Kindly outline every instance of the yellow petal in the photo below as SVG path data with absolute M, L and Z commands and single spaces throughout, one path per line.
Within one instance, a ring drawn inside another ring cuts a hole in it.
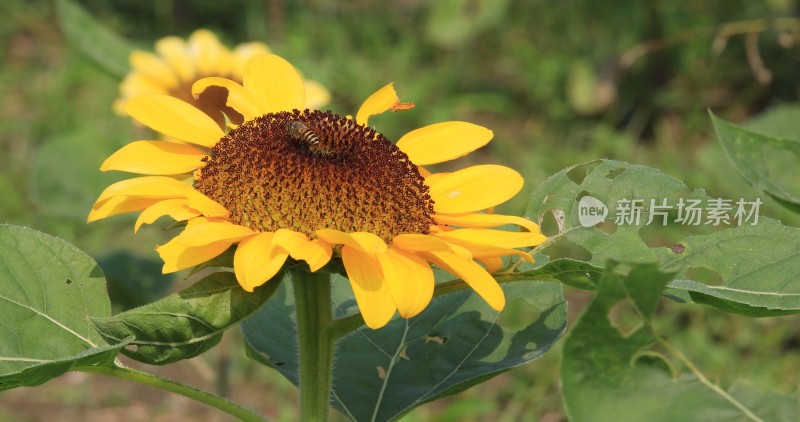
M 388 110 L 394 105 L 400 102 L 399 98 L 397 95 L 392 83 L 388 84 L 374 93 L 362 104 L 357 113 L 356 118 L 356 122 L 365 126 L 368 126 L 368 119 L 370 116 L 380 114 Z
M 263 284 L 273 277 L 281 269 L 289 254 L 282 248 L 272 243 L 274 233 L 266 232 L 249 238 L 241 242 L 237 247 L 234 257 L 234 270 L 238 281 L 244 290 L 252 292 L 254 288 Z
M 465 155 L 487 144 L 493 138 L 493 132 L 481 126 L 466 122 L 453 121 L 434 124 L 412 131 L 402 137 L 397 143 L 397 147 L 407 154 L 413 163 L 417 165 L 426 165 L 435 164 L 451 160 Z
M 160 94 L 151 94 L 134 97 L 123 103 L 123 108 L 126 113 L 145 125 L 165 135 L 191 143 L 208 147 L 212 147 L 225 135 L 217 124 L 206 114 L 189 104 L 176 98 Z
M 118 196 L 109 199 L 93 208 L 90 212 L 87 219 L 87 223 L 115 215 L 142 210 L 164 199 L 158 198 L 146 198 L 136 197 Z
M 476 259 L 481 259 L 494 258 L 513 255 L 519 256 L 529 262 L 534 262 L 533 258 L 528 254 L 522 251 L 506 247 L 471 242 L 456 238 L 448 238 L 438 232 L 435 236 L 439 236 L 453 247 L 459 247 L 467 250 L 470 256 Z
M 457 276 L 463 280 L 474 290 L 494 309 L 498 311 L 502 310 L 505 304 L 504 293 L 494 278 L 483 268 L 473 261 L 461 258 L 454 254 L 446 252 L 426 252 L 425 258 L 451 273 Z
M 340 244 L 349 246 L 363 252 L 384 252 L 388 249 L 384 241 L 379 237 L 373 233 L 363 232 L 346 233 L 332 229 L 322 229 L 315 232 L 322 239 L 330 244 Z
M 287 251 L 293 259 L 306 261 L 312 272 L 316 271 L 329 262 L 332 256 L 332 248 L 327 242 L 316 240 L 311 240 L 304 234 L 285 229 L 280 229 L 275 232 L 273 239 L 273 243 L 281 247 Z
M 429 184 L 431 197 L 435 201 L 434 208 L 437 213 L 466 213 L 486 209 L 506 201 L 515 195 L 522 188 L 524 181 L 520 174 L 514 170 L 507 167 L 496 165 L 478 165 L 457 171 Z
M 229 216 L 229 211 L 222 205 L 192 188 L 185 191 L 189 207 L 200 212 L 203 216 L 212 217 L 225 218 Z
M 472 259 L 471 253 L 463 248 L 457 248 L 445 241 L 436 237 L 435 235 L 411 234 L 401 234 L 393 238 L 392 243 L 392 247 L 401 249 L 405 251 L 414 252 L 434 251 L 455 253 L 465 259 Z
M 316 271 L 329 262 L 333 253 L 331 245 L 323 240 L 319 239 L 312 240 L 310 249 L 312 250 L 308 257 L 304 258 L 300 258 L 307 261 L 312 272 Z M 318 252 L 313 251 L 315 248 Z
M 143 75 L 149 79 L 168 89 L 173 89 L 177 87 L 179 83 L 177 76 L 173 70 L 157 55 L 143 51 L 135 50 L 130 53 L 129 59 L 132 70 Z
M 193 64 L 185 41 L 178 37 L 170 36 L 157 41 L 155 45 L 155 49 L 174 70 L 182 82 L 187 82 L 194 78 L 195 74 Z
M 191 186 L 169 177 L 161 176 L 146 176 L 123 180 L 115 183 L 106 188 L 100 195 L 96 201 L 95 206 L 99 206 L 105 201 L 113 197 L 121 196 L 125 196 L 168 199 L 173 198 L 183 198 L 187 189 L 192 189 Z
M 501 230 L 483 229 L 465 228 L 444 232 L 436 235 L 446 240 L 452 239 L 456 239 L 479 244 L 483 244 L 508 248 L 518 248 L 535 246 L 544 242 L 548 238 L 540 233 L 522 232 L 513 232 Z
M 331 98 L 330 92 L 320 83 L 312 80 L 305 80 L 306 100 L 306 107 L 310 109 L 318 109 L 330 102 Z
M 105 171 L 113 170 L 152 175 L 171 175 L 191 172 L 203 165 L 202 160 L 207 154 L 189 145 L 163 141 L 148 141 L 144 140 L 130 143 L 114 153 L 101 165 L 100 170 Z
M 441 214 L 436 214 L 434 218 L 438 224 L 445 224 L 455 226 L 481 228 L 490 228 L 510 224 L 518 225 L 525 228 L 532 233 L 540 233 L 540 229 L 538 225 L 532 221 L 522 217 L 483 213 L 457 214 Z
M 168 215 L 177 221 L 182 221 L 199 216 L 200 214 L 198 211 L 190 208 L 186 199 L 170 199 L 160 201 L 146 208 L 139 216 L 135 224 L 134 230 L 136 233 L 142 224 L 151 224 L 163 215 Z
M 425 182 L 428 186 L 432 186 L 432 185 L 437 183 L 443 178 L 452 173 L 441 172 L 443 173 L 436 173 L 427 175 L 427 176 L 423 175 L 424 179 L 425 177 Z
M 251 42 L 238 45 L 231 54 L 230 59 L 232 64 L 231 73 L 231 78 L 237 81 L 242 81 L 245 67 L 248 61 L 255 56 L 272 53 L 266 44 L 259 42 Z
M 243 86 L 252 92 L 261 105 L 262 114 L 273 112 L 286 111 L 305 108 L 305 85 L 300 75 L 291 64 L 279 56 L 269 54 L 253 57 L 244 68 Z
M 217 64 L 217 70 L 215 74 L 221 76 L 231 78 L 235 68 L 236 64 L 231 51 L 223 45 L 223 50 L 221 50 L 221 55 L 220 60 Z M 235 80 L 237 82 L 241 82 L 241 77 Z M 241 69 L 239 73 L 241 76 Z
M 215 35 L 207 30 L 201 29 L 193 32 L 188 41 L 188 47 L 199 75 L 219 74 L 218 65 L 223 58 L 225 49 Z
M 201 246 L 222 241 L 230 243 L 234 243 L 252 236 L 256 233 L 247 227 L 221 220 L 216 220 L 194 225 L 185 229 L 181 236 L 183 243 L 189 246 Z
M 383 273 L 385 282 L 395 305 L 401 316 L 405 318 L 410 318 L 420 313 L 430 303 L 434 289 L 434 276 L 429 264 L 423 259 L 412 254 L 391 248 L 385 253 L 376 254 Z
M 167 243 L 156 248 L 157 251 L 164 262 L 162 269 L 162 273 L 169 273 L 192 267 L 207 261 L 219 255 L 229 248 L 232 243 L 226 242 L 219 242 L 197 247 L 189 246 L 182 242 L 180 235 Z
M 345 245 L 342 249 L 342 258 L 356 301 L 367 326 L 371 328 L 376 329 L 386 325 L 393 315 L 396 309 L 386 284 L 384 281 L 382 271 L 374 254 L 360 251 Z
M 476 260 L 480 261 L 485 266 L 487 271 L 491 274 L 498 272 L 503 266 L 503 260 L 497 256 L 493 258 L 480 258 Z
M 241 114 L 242 114 L 245 120 L 251 120 L 264 114 L 258 101 L 251 92 L 238 83 L 228 79 L 219 77 L 208 77 L 196 81 L 192 86 L 192 94 L 196 97 L 203 93 L 209 86 L 215 86 L 225 88 L 228 92 L 226 105 L 234 109 Z
M 145 94 L 168 94 L 170 89 L 166 86 L 159 83 L 159 82 L 139 73 L 129 73 L 120 84 L 119 90 L 121 95 L 126 98 Z

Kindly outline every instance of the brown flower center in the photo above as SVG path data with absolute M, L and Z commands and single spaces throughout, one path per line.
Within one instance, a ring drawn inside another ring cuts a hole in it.
M 329 228 L 349 232 L 370 231 L 389 243 L 396 235 L 407 233 L 429 234 L 429 228 L 433 223 L 433 202 L 417 166 L 401 151 L 382 135 L 369 128 L 329 112 L 295 110 L 291 112 L 270 113 L 247 122 L 232 131 L 216 144 L 195 182 L 196 189 L 226 207 L 231 213 L 231 222 L 264 232 L 287 228 L 314 237 L 314 230 Z

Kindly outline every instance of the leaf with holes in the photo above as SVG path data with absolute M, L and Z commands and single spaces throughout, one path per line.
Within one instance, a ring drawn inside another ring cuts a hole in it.
M 775 221 L 754 215 L 749 220 L 744 216 L 740 227 L 722 229 L 705 223 L 708 215 L 702 214 L 698 225 L 674 223 L 678 216 L 678 204 L 696 201 L 696 209 L 707 210 L 713 207 L 714 200 L 701 191 L 690 191 L 679 181 L 655 169 L 608 160 L 602 160 L 565 169 L 541 185 L 533 195 L 526 216 L 539 222 L 549 212 L 556 211 L 564 214 L 564 237 L 591 253 L 591 265 L 602 266 L 609 260 L 632 262 L 660 262 L 663 268 L 680 269 L 676 278 L 684 281 L 671 283 L 669 292 L 671 296 L 697 301 L 727 311 L 753 316 L 774 316 L 800 312 L 800 229 L 783 226 Z M 662 237 L 691 234 L 663 246 L 650 246 L 640 237 L 644 229 L 653 230 Z M 599 220 L 608 224 L 616 220 L 620 222 L 611 230 L 601 224 L 594 226 L 582 224 L 591 213 L 585 211 L 590 205 L 597 208 L 606 207 L 605 216 Z M 621 219 L 620 205 L 631 200 L 641 200 L 643 205 L 639 218 Z M 697 268 L 717 273 L 723 279 L 720 285 L 701 284 L 692 275 Z M 657 207 L 665 204 L 674 207 L 663 215 L 650 211 L 651 199 Z M 729 216 L 732 223 L 736 216 Z
M 792 398 L 772 393 L 761 393 L 749 388 L 734 388 L 727 392 L 703 382 L 693 374 L 683 373 L 674 374 L 674 369 L 664 356 L 651 350 L 658 342 L 658 338 L 647 328 L 655 312 L 662 290 L 675 274 L 658 271 L 658 264 L 640 265 L 629 268 L 625 277 L 617 274 L 618 265 L 610 261 L 608 268 L 598 287 L 597 295 L 574 326 L 565 342 L 561 367 L 561 380 L 565 409 L 570 421 L 656 421 L 761 420 L 796 420 L 800 415 Z M 612 313 L 621 304 L 633 309 L 643 327 L 631 333 L 621 333 L 610 320 Z
M 634 220 L 629 224 L 617 224 L 613 233 L 608 233 L 593 225 L 581 223 L 595 223 L 600 221 L 613 222 L 617 216 L 615 205 L 621 201 L 636 200 L 649 206 L 651 200 L 658 204 L 664 199 L 670 204 L 677 204 L 680 198 L 705 196 L 701 191 L 690 192 L 684 184 L 656 169 L 610 160 L 601 160 L 594 162 L 568 167 L 550 178 L 537 188 L 530 200 L 526 216 L 534 221 L 541 222 L 546 214 L 554 212 L 563 213 L 563 228 L 566 238 L 589 251 L 592 255 L 591 263 L 603 267 L 606 260 L 611 259 L 629 262 L 651 262 L 659 259 L 662 255 L 661 251 L 649 247 L 639 235 L 639 231 L 648 221 L 650 214 L 646 208 L 640 215 L 638 221 Z M 606 216 L 590 215 L 603 213 L 605 207 Z M 654 216 L 654 222 L 659 223 Z
M 363 327 L 338 341 L 334 358 L 332 404 L 340 411 L 354 420 L 395 420 L 419 405 L 463 390 L 503 372 L 537 358 L 547 351 L 562 334 L 566 326 L 566 309 L 559 284 L 537 281 L 517 281 L 501 284 L 508 302 L 506 308 L 499 315 L 469 289 L 436 297 L 420 315 L 408 320 L 396 318 L 383 328 L 376 330 Z M 297 385 L 298 381 L 294 309 L 290 283 L 283 283 L 275 297 L 242 324 L 249 356 L 274 368 Z M 350 282 L 336 274 L 333 278 L 335 317 L 351 314 L 354 302 L 351 293 L 345 294 Z
M 767 135 L 740 127 L 718 118 L 711 113 L 711 119 L 718 137 L 727 155 L 739 172 L 749 183 L 773 197 L 788 208 L 800 213 L 800 179 L 797 175 L 797 168 L 800 163 L 800 139 L 786 139 Z M 763 126 L 780 124 L 773 118 L 765 121 L 769 123 L 756 123 L 762 132 L 769 129 Z M 800 128 L 797 124 L 797 113 L 793 113 L 794 132 L 796 134 Z M 781 133 L 786 130 L 779 127 Z
M 70 43 L 80 52 L 93 60 L 105 70 L 118 77 L 124 77 L 129 70 L 128 63 L 128 56 L 132 49 L 128 42 L 104 26 L 77 4 L 70 0 L 56 0 L 59 22 L 61 27 Z
M 239 286 L 232 272 L 217 272 L 209 275 L 186 289 L 150 304 L 106 318 L 93 318 L 93 323 L 105 339 L 115 342 L 128 337 L 135 337 L 130 346 L 122 351 L 126 356 L 145 363 L 161 365 L 196 356 L 208 350 L 219 342 L 225 330 L 248 316 L 272 296 L 281 280 L 281 274 L 251 293 L 246 292 Z
M 3 304 L 0 308 L 0 390 L 24 386 L 38 385 L 71 370 L 110 363 L 129 338 L 109 344 L 96 332 L 89 319 L 110 316 L 110 305 L 102 272 L 90 257 L 66 242 L 29 228 L 0 224 L 0 300 Z
M 800 229 L 784 226 L 774 220 L 762 218 L 756 226 L 749 225 L 700 236 L 691 236 L 680 242 L 684 249 L 681 254 L 668 254 L 663 267 L 683 266 L 690 268 L 707 268 L 717 273 L 723 280 L 722 285 L 708 285 L 689 280 L 676 280 L 668 285 L 672 289 L 687 291 L 694 302 L 710 305 L 725 311 L 753 317 L 780 316 L 800 312 Z M 685 270 L 681 276 L 688 275 Z

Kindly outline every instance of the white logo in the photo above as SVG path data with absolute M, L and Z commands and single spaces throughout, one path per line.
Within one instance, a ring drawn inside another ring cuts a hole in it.
M 603 221 L 608 214 L 608 208 L 602 201 L 590 196 L 585 196 L 580 199 L 578 206 L 578 217 L 580 224 L 584 227 L 591 227 Z

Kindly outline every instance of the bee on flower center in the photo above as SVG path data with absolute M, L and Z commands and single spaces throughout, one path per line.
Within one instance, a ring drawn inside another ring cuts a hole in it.
M 291 138 L 309 147 L 314 146 L 319 144 L 319 138 L 305 123 L 298 121 L 291 121 L 288 126 L 288 131 Z

